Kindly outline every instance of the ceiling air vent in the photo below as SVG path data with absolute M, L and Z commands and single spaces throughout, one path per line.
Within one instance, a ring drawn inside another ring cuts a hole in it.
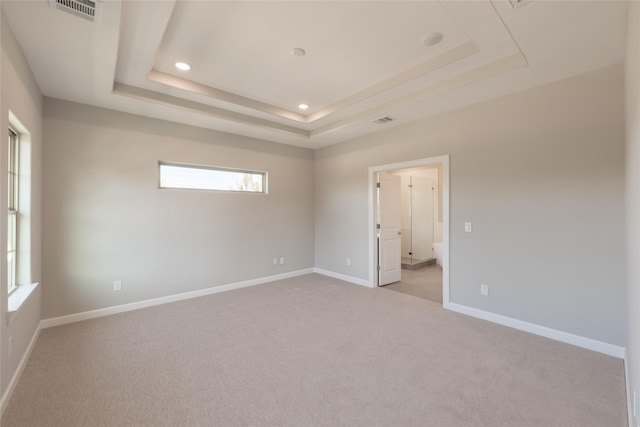
M 531 0 L 510 0 L 510 2 L 512 6 L 514 9 L 523 6 L 529 2 Z
M 373 123 L 381 124 L 385 124 L 395 120 L 397 119 L 390 116 L 386 116 L 373 121 L 375 122 Z
M 62 10 L 88 20 L 94 22 L 96 14 L 96 2 L 89 0 L 53 0 L 52 3 L 54 3 L 58 9 Z

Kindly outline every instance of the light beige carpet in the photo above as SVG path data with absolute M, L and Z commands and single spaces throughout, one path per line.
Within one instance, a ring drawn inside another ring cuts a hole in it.
M 43 330 L 3 418 L 3 427 L 141 426 L 582 426 L 614 427 L 626 425 L 624 378 L 621 360 L 446 311 L 436 303 L 384 289 L 369 289 L 317 275 L 309 275 L 263 285 Z

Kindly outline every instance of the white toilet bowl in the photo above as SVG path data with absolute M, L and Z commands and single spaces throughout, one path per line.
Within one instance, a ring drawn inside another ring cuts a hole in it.
M 442 242 L 434 242 L 432 246 L 435 258 L 436 258 L 436 263 L 441 266 L 442 266 Z

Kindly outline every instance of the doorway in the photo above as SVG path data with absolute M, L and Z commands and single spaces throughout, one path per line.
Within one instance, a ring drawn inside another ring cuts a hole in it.
M 439 166 L 425 168 L 413 169 L 391 172 L 401 177 L 402 245 L 401 264 L 403 269 L 415 270 L 428 265 L 432 265 L 437 263 L 434 245 L 441 242 L 441 212 L 439 208 L 439 195 L 441 191 L 439 187 Z
M 370 283 L 372 287 L 387 286 L 387 288 L 433 300 L 439 300 L 440 296 L 445 309 L 449 304 L 449 155 L 405 162 L 369 167 L 370 200 L 369 211 L 369 222 L 372 232 L 370 238 Z M 402 198 L 409 202 L 413 202 L 413 206 L 402 206 Z M 441 289 L 433 287 L 441 284 Z

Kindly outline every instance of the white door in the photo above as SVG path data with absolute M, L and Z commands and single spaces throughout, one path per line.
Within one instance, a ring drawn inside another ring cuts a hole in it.
M 380 186 L 379 197 L 379 222 L 380 226 L 379 235 L 379 286 L 390 284 L 401 280 L 401 177 L 382 172 L 379 177 Z

